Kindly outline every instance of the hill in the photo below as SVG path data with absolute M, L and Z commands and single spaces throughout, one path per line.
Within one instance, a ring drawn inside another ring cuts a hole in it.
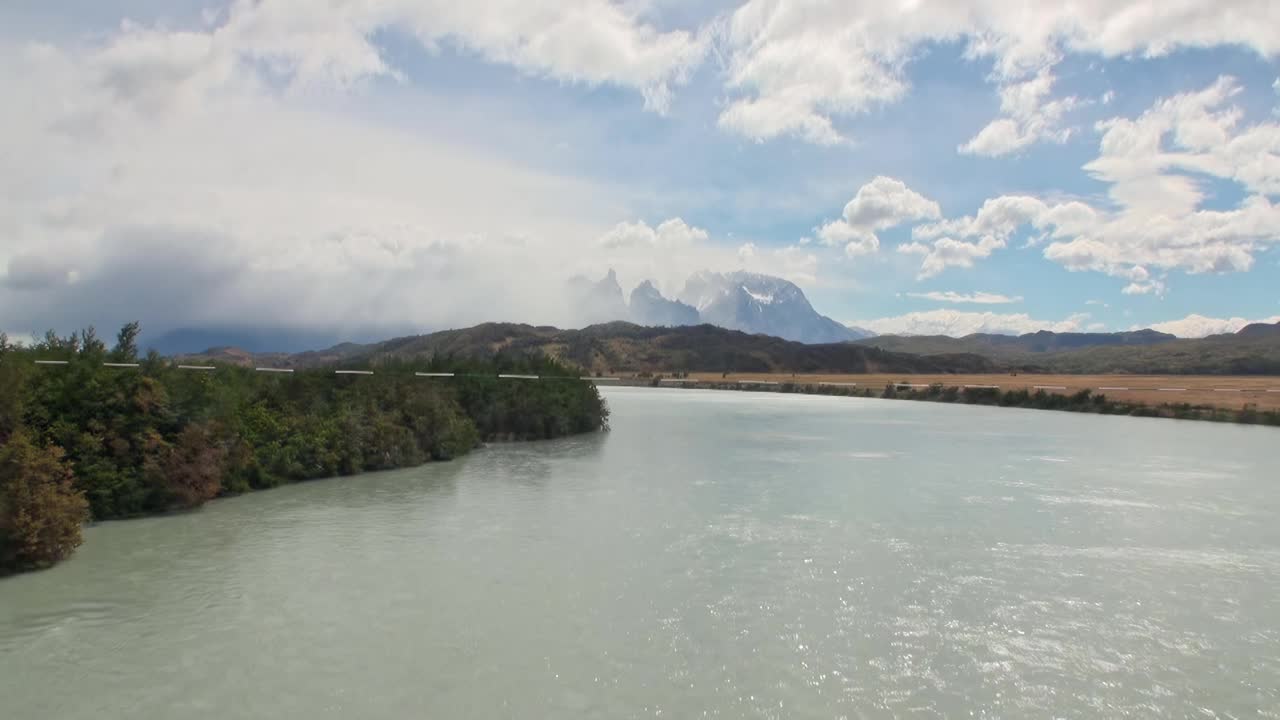
M 1060 333 L 1041 331 L 1018 336 L 982 333 L 956 338 L 948 336 L 907 336 L 885 335 L 857 341 L 861 344 L 894 351 L 921 354 L 968 352 L 995 358 L 1011 358 L 1020 355 L 1059 352 L 1094 347 L 1127 347 L 1152 345 L 1179 340 L 1176 336 L 1151 330 L 1140 330 L 1128 332 L 1108 333 Z
M 1254 324 L 1236 333 L 1197 339 L 1183 339 L 1149 330 L 1119 333 L 1060 333 L 1042 332 L 1019 336 L 971 335 L 963 338 L 884 336 L 858 342 L 864 346 L 931 356 L 938 354 L 971 353 L 985 357 L 1006 368 L 1029 371 L 1081 374 L 1196 374 L 1229 375 L 1280 374 L 1280 325 Z
M 707 325 L 672 327 L 644 327 L 625 322 L 612 322 L 575 330 L 494 322 L 469 328 L 399 338 L 371 344 L 344 343 L 318 352 L 254 354 L 235 348 L 218 348 L 185 358 L 193 360 L 303 368 L 386 359 L 456 358 L 489 359 L 500 354 L 517 357 L 546 356 L 593 374 L 653 372 L 855 373 L 977 373 L 1015 371 L 1078 374 L 1137 374 L 1280 375 L 1280 325 L 1254 325 L 1234 334 L 1186 340 L 1148 330 L 1114 334 L 1036 333 L 1022 336 L 972 335 L 965 338 L 884 336 L 852 343 L 807 344 Z
M 345 344 L 324 351 L 262 357 L 223 348 L 186 359 L 229 361 L 242 365 L 265 360 L 282 367 L 312 367 L 344 362 L 369 362 L 429 358 L 490 359 L 498 355 L 523 357 L 544 355 L 592 374 L 695 371 L 710 372 L 739 372 L 858 373 L 873 372 L 916 373 L 991 372 L 999 369 L 994 362 L 976 355 L 959 353 L 922 357 L 848 343 L 806 344 L 764 335 L 754 335 L 706 324 L 681 327 L 644 327 L 625 322 L 611 322 L 574 331 L 518 324 L 489 323 L 470 328 L 398 338 L 370 345 Z

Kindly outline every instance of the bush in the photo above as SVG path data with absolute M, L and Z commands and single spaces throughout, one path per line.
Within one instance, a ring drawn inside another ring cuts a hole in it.
M 83 494 L 75 488 L 72 471 L 60 449 L 52 446 L 38 447 L 22 432 L 16 432 L 0 450 L 0 572 L 45 567 L 65 558 L 82 543 L 81 526 L 88 518 L 88 504 Z

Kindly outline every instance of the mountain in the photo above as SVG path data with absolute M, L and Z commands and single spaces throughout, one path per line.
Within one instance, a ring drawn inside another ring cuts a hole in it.
M 785 279 L 746 272 L 718 273 L 703 271 L 690 277 L 678 299 L 696 309 L 702 321 L 726 328 L 752 333 L 768 335 L 805 343 L 831 343 L 857 340 L 865 336 L 815 311 L 799 287 Z
M 924 358 L 846 343 L 806 344 L 707 325 L 676 327 L 644 327 L 625 322 L 614 322 L 573 330 L 491 322 L 470 328 L 399 338 L 364 346 L 347 345 L 327 350 L 266 358 L 276 367 L 317 367 L 336 363 L 440 357 L 489 359 L 500 353 L 511 356 L 547 355 L 592 374 L 607 373 L 698 371 L 836 373 L 892 372 L 901 374 L 996 371 L 995 363 L 975 355 L 947 355 Z M 210 360 L 250 364 L 260 358 L 224 349 L 209 355 L 188 356 L 187 360 Z
M 397 332 L 405 332 L 404 328 L 389 331 L 368 329 L 352 332 L 274 327 L 232 326 L 176 328 L 152 338 L 142 336 L 140 345 L 147 349 L 154 349 L 162 355 L 177 355 L 200 352 L 213 348 L 233 348 L 251 353 L 292 353 L 329 348 L 345 341 L 371 342 Z
M 1046 353 L 1102 346 L 1130 346 L 1151 345 L 1178 340 L 1176 336 L 1147 329 L 1137 331 L 1110 333 L 1060 333 L 1041 331 L 1018 336 L 983 333 L 973 334 L 958 338 L 947 336 L 906 336 L 884 335 L 858 341 L 862 344 L 874 346 L 889 350 L 919 354 L 967 352 L 1006 359 L 1022 354 Z
M 972 353 L 985 357 L 1006 368 L 1025 371 L 1091 374 L 1195 374 L 1280 375 L 1280 325 L 1254 324 L 1236 333 L 1196 339 L 1183 339 L 1150 330 L 1115 333 L 1035 333 L 1021 336 L 971 335 L 963 338 L 884 336 L 858 342 L 863 346 L 930 356 L 939 354 Z
M 597 283 L 579 275 L 569 281 L 570 293 L 586 324 L 596 324 L 625 320 L 652 326 L 685 326 L 707 323 L 724 328 L 813 344 L 851 341 L 870 336 L 868 332 L 850 328 L 816 312 L 800 288 L 783 278 L 745 272 L 719 273 L 704 271 L 691 275 L 677 300 L 668 299 L 649 281 L 644 281 L 632 291 L 629 304 L 625 302 L 615 273 L 612 269 Z
M 631 292 L 628 308 L 631 321 L 639 325 L 656 326 L 684 326 L 700 324 L 700 316 L 697 309 L 680 301 L 666 299 L 651 282 L 646 280 Z
M 612 322 L 575 330 L 495 323 L 362 345 L 349 343 L 318 351 L 291 354 L 257 355 L 228 347 L 186 358 L 281 367 L 310 367 L 393 358 L 424 359 L 434 356 L 489 359 L 498 354 L 551 356 L 590 373 L 705 371 L 835 373 L 970 373 L 1016 371 L 1079 374 L 1193 374 L 1280 375 L 1280 325 L 1255 327 L 1239 333 L 1198 339 L 1164 340 L 1158 332 L 1123 333 L 1094 339 L 1105 344 L 1079 346 L 1081 337 L 1022 339 L 1003 336 L 911 339 L 930 341 L 917 356 L 884 347 L 910 339 L 890 337 L 878 342 L 807 344 L 706 325 L 675 327 L 643 327 L 625 322 Z M 958 347 L 975 346 L 981 352 L 955 352 Z M 1025 348 L 1054 348 L 1036 352 Z
M 569 284 L 571 293 L 584 321 L 589 324 L 625 319 L 628 315 L 628 309 L 614 269 L 609 269 L 605 277 L 595 283 L 580 275 L 570 279 Z
M 1240 338 L 1263 339 L 1276 339 L 1280 338 L 1280 322 L 1272 324 L 1262 323 L 1254 323 L 1246 326 L 1235 334 Z

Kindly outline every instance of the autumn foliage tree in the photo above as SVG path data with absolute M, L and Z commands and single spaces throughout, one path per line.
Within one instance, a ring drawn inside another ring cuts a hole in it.
M 53 446 L 38 447 L 21 431 L 11 435 L 0 450 L 0 572 L 44 567 L 66 558 L 82 543 L 81 526 L 89 517 L 88 504 L 82 492 L 75 488 L 74 477 L 61 449 Z
M 145 472 L 148 480 L 163 497 L 166 507 L 191 508 L 216 497 L 222 491 L 222 478 L 226 467 L 227 450 L 216 442 L 210 429 L 202 424 L 191 424 L 180 431 L 173 445 L 165 444 L 147 460 Z

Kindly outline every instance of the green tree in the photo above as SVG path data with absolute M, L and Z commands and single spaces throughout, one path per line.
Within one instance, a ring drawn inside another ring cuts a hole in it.
M 137 337 L 140 333 L 140 324 L 136 322 L 130 322 L 122 327 L 117 336 L 117 342 L 112 354 L 117 362 L 131 363 L 137 361 L 138 355 Z

